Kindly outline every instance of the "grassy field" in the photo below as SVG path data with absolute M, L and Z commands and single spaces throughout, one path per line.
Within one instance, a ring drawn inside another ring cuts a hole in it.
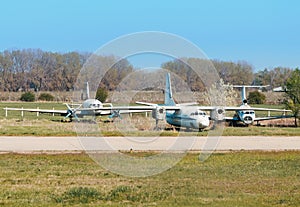
M 24 112 L 24 117 L 21 117 L 21 112 L 19 111 L 8 111 L 7 117 L 5 117 L 5 112 L 4 108 L 8 107 L 9 108 L 25 108 L 38 109 L 36 108 L 43 109 L 54 109 L 58 110 L 63 109 L 67 109 L 67 108 L 63 103 L 53 102 L 0 102 L 0 116 L 1 118 L 12 119 L 18 119 L 23 120 L 21 119 L 33 120 L 44 119 L 56 121 L 59 121 L 63 118 L 59 116 L 53 116 L 50 114 L 39 114 L 39 116 L 35 113 L 28 112 Z
M 73 123 L 66 123 L 58 121 L 53 121 L 45 119 L 34 120 L 6 119 L 0 119 L 0 136 L 77 136 L 78 128 L 77 124 Z M 170 130 L 171 131 L 154 131 L 153 128 L 146 130 L 130 130 L 130 129 L 123 131 L 113 123 L 105 123 L 101 122 L 97 124 L 83 123 L 84 130 L 83 134 L 87 134 L 91 136 L 163 136 L 206 136 L 214 131 L 194 132 L 186 132 L 184 131 L 178 132 Z M 248 127 L 225 127 L 221 135 L 226 136 L 300 136 L 300 128 L 288 127 L 265 127 L 252 126 Z
M 117 175 L 103 169 L 96 164 L 85 154 L 58 154 L 54 155 L 38 154 L 0 154 L 0 205 L 5 206 L 125 206 L 235 206 L 300 206 L 300 152 L 287 151 L 285 152 L 242 152 L 220 153 L 213 154 L 206 162 L 199 162 L 197 154 L 188 154 L 174 167 L 158 175 L 142 178 L 130 178 Z

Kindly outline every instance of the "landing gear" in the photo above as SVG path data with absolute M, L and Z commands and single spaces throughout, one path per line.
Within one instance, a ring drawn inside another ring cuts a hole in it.
M 159 131 L 160 129 L 158 126 L 159 120 L 157 119 L 155 120 L 156 122 L 154 129 L 155 131 Z
M 256 125 L 258 126 L 262 126 L 261 125 L 258 120 Z

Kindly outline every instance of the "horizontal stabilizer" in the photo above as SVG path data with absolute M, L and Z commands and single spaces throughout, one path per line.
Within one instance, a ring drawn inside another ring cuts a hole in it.
M 238 88 L 262 88 L 267 87 L 270 85 L 265 85 L 261 86 L 257 85 L 233 85 L 233 87 Z
M 191 106 L 198 105 L 198 103 L 196 102 L 192 102 L 190 103 L 186 103 L 176 104 L 176 106 Z
M 157 104 L 145 102 L 138 102 L 140 101 L 136 102 L 136 104 L 138 104 L 150 106 L 157 106 Z

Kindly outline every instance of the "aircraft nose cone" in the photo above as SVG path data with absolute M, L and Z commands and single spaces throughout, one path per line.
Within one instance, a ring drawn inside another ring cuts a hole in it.
M 207 117 L 207 120 L 203 120 L 199 122 L 199 128 L 205 128 L 209 126 L 209 120 Z
M 244 122 L 247 124 L 251 124 L 253 122 L 253 118 L 251 116 L 247 116 L 244 118 Z

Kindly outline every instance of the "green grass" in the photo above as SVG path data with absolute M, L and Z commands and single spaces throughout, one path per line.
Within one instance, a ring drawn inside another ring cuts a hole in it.
M 57 109 L 55 110 L 67 109 L 65 105 L 63 103 L 51 102 L 0 102 L 0 116 L 1 118 L 12 119 L 18 119 L 23 120 L 21 119 L 32 120 L 38 120 L 45 119 L 54 121 L 58 121 L 62 119 L 64 117 L 56 116 L 52 116 L 52 114 L 42 114 L 40 113 L 38 117 L 36 113 L 28 112 L 24 112 L 24 117 L 21 116 L 21 111 L 8 111 L 8 115 L 9 116 L 5 117 L 5 112 L 4 108 L 8 107 L 9 108 L 22 108 L 38 109 L 36 108 L 43 109 Z
M 120 176 L 103 169 L 95 163 L 85 154 L 58 154 L 54 155 L 38 154 L 0 154 L 0 206 L 112 206 L 226 206 L 300 206 L 300 153 L 295 151 L 287 151 L 285 152 L 242 152 L 220 153 L 213 154 L 206 162 L 199 162 L 197 154 L 189 154 L 174 167 L 158 175 L 142 178 L 133 178 Z
M 84 135 L 97 136 L 205 136 L 209 135 L 215 131 L 193 132 L 185 132 L 184 129 L 180 132 L 172 131 L 155 131 L 152 129 L 142 131 L 140 130 L 126 130 L 122 131 L 113 123 L 105 123 L 101 122 L 97 124 L 85 123 L 78 125 L 74 123 L 66 123 L 58 121 L 53 121 L 46 119 L 35 120 L 25 119 L 22 120 L 18 119 L 0 119 L 0 136 L 76 136 L 78 131 L 77 128 L 82 127 Z M 221 135 L 226 136 L 300 136 L 300 128 L 288 127 L 265 127 L 252 126 L 248 127 L 225 127 Z
M 300 128 L 288 127 L 265 127 L 252 126 L 248 127 L 226 127 L 224 130 L 222 135 L 225 136 L 299 136 L 300 134 Z
M 31 120 L 23 119 L 25 120 L 14 119 L 10 119 L 8 120 L 4 119 L 0 120 L 0 136 L 77 136 L 75 128 L 74 130 L 74 125 L 71 123 L 66 123 L 56 122 L 50 121 L 46 119 L 38 120 Z

